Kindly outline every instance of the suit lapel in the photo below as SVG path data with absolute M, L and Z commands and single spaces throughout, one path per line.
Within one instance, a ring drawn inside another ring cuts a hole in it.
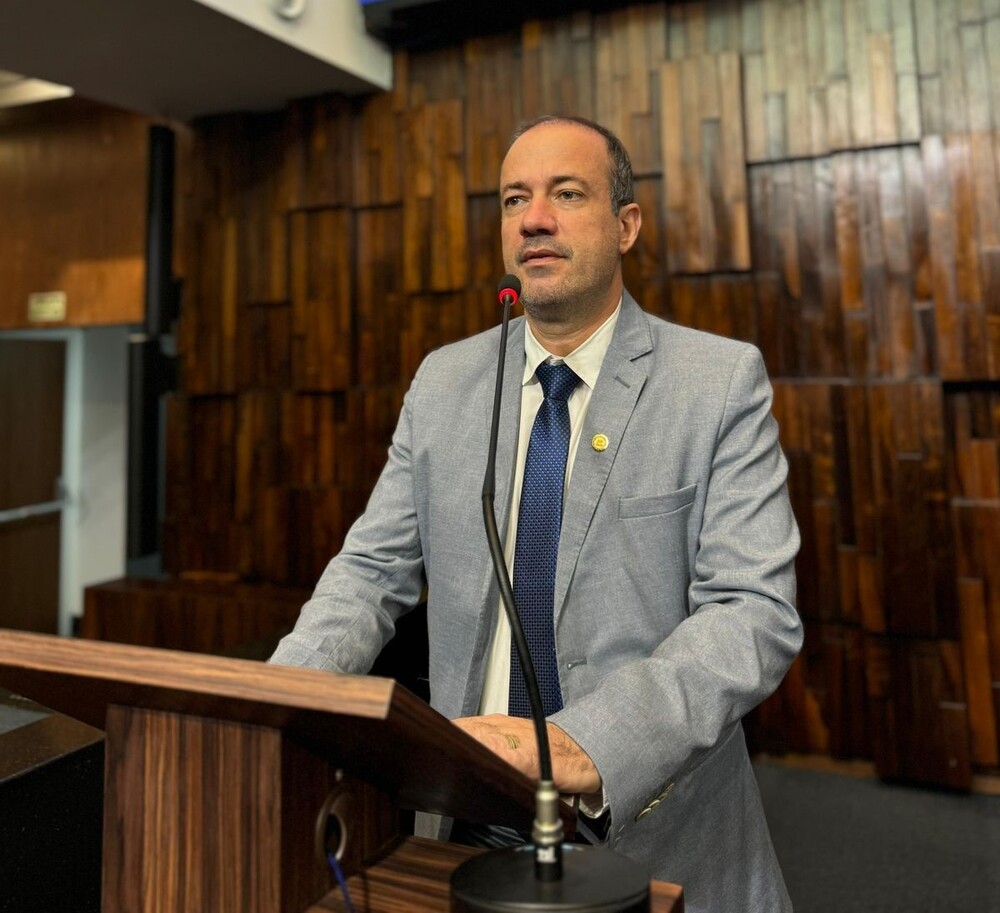
M 560 617 L 583 544 L 624 435 L 647 377 L 647 371 L 633 362 L 652 349 L 651 336 L 643 312 L 626 291 L 614 335 L 604 360 L 586 415 L 565 503 L 555 586 L 555 617 Z M 595 450 L 591 441 L 600 434 L 607 438 L 607 447 L 604 451 Z
M 519 428 L 521 391 L 525 360 L 523 320 L 511 321 L 508 335 L 495 470 L 495 490 L 494 505 L 500 539 L 504 542 L 510 514 L 510 501 Z M 468 665 L 466 678 L 467 684 L 462 704 L 462 714 L 476 713 L 482 690 L 486 664 L 472 661 L 477 657 L 483 657 L 488 651 L 500 598 L 499 589 L 488 548 L 483 547 L 478 568 L 465 568 L 470 580 L 479 580 L 479 615 L 474 642 L 465 661 Z M 495 360 L 484 371 L 475 393 L 477 413 L 483 417 L 483 447 L 476 461 L 485 469 L 496 379 Z

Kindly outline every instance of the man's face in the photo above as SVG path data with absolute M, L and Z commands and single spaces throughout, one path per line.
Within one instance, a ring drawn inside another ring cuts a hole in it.
M 631 226 L 628 214 L 637 207 L 627 206 L 617 215 L 611 209 L 609 178 L 609 157 L 604 137 L 580 124 L 555 122 L 538 125 L 519 137 L 509 150 L 501 168 L 502 245 L 505 268 L 522 280 L 522 301 L 530 317 L 543 322 L 562 322 L 576 315 L 597 314 L 615 306 L 621 293 L 620 255 L 631 246 L 638 228 Z

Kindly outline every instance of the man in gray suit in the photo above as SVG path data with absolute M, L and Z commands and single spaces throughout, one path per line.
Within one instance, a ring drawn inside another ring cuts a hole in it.
M 554 654 L 562 707 L 548 716 L 555 782 L 561 792 L 582 795 L 582 806 L 610 846 L 644 863 L 653 877 L 683 883 L 689 913 L 771 913 L 791 908 L 769 836 L 739 720 L 777 687 L 801 646 L 802 628 L 794 606 L 797 530 L 786 491 L 787 468 L 770 411 L 771 391 L 759 352 L 749 345 L 675 326 L 643 312 L 622 285 L 621 256 L 633 246 L 642 223 L 627 155 L 614 135 L 588 121 L 553 116 L 523 127 L 507 152 L 501 171 L 502 243 L 506 269 L 521 279 L 525 318 L 510 325 L 497 463 L 497 509 L 511 565 L 528 437 L 542 397 L 535 367 L 564 361 L 581 379 L 568 398 L 570 435 L 553 599 Z M 395 621 L 419 602 L 427 586 L 432 706 L 531 777 L 539 776 L 531 723 L 507 714 L 510 678 L 509 639 L 482 525 L 480 487 L 486 459 L 499 328 L 435 351 L 423 362 L 407 394 L 385 468 L 369 503 L 272 660 L 339 671 L 365 673 L 393 632 Z

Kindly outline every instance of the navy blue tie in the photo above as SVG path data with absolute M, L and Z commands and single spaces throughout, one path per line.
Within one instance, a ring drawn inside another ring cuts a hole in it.
M 564 482 L 570 435 L 570 423 L 567 400 L 580 379 L 568 365 L 541 363 L 535 371 L 545 396 L 534 421 L 527 451 L 517 526 L 513 574 L 513 589 L 518 613 L 535 669 L 546 717 L 563 707 L 554 640 L 554 583 L 561 523 Z M 512 643 L 509 697 L 509 715 L 528 717 L 531 711 L 520 662 Z

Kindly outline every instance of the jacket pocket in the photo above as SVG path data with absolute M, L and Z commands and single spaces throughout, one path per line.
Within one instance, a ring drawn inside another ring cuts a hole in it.
M 648 517 L 666 515 L 679 511 L 693 503 L 697 488 L 697 483 L 669 493 L 647 497 L 623 497 L 619 499 L 619 519 Z

